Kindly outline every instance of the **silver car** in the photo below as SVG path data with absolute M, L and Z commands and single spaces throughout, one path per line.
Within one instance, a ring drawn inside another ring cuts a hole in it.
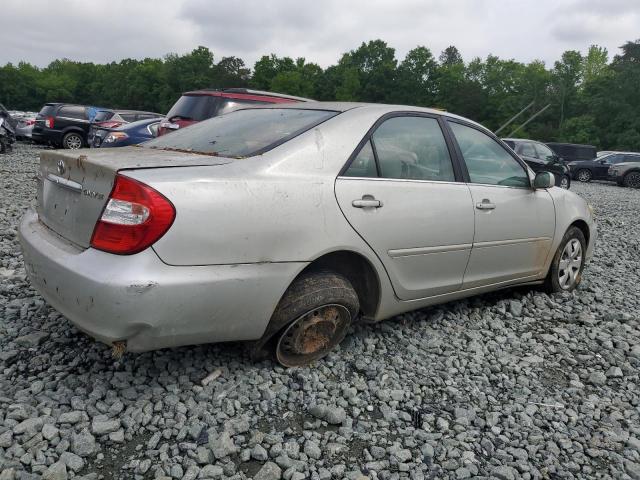
M 102 342 L 137 352 L 166 347 L 224 341 L 247 341 L 255 358 L 273 353 L 284 366 L 305 365 L 323 356 L 342 340 L 353 321 L 377 322 L 407 311 L 515 285 L 545 284 L 550 291 L 572 291 L 580 282 L 585 261 L 591 257 L 596 239 L 596 226 L 591 208 L 577 194 L 555 187 L 552 173 L 533 173 L 517 155 L 485 128 L 464 118 L 434 110 L 404 106 L 321 102 L 249 108 L 217 117 L 135 147 L 112 150 L 42 151 L 37 208 L 26 212 L 19 230 L 28 275 L 47 301 L 81 329 Z

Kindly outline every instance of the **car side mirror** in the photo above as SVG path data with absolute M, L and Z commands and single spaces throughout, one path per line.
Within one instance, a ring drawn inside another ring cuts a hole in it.
M 555 184 L 555 178 L 553 174 L 549 172 L 544 171 L 536 174 L 533 184 L 534 189 L 545 189 L 553 187 Z
M 608 163 L 606 159 L 602 159 L 601 161 L 600 159 L 600 164 L 604 164 L 603 165 Z

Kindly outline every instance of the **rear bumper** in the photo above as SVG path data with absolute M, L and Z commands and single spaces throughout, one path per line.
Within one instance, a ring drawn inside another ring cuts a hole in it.
M 33 285 L 52 306 L 64 315 L 81 330 L 104 343 L 127 340 L 127 350 L 142 351 L 182 345 L 241 340 L 254 340 L 260 338 L 278 301 L 291 281 L 306 264 L 302 263 L 273 263 L 177 267 L 164 264 L 151 248 L 132 256 L 119 256 L 92 249 L 81 250 L 60 237 L 39 222 L 35 211 L 29 210 L 22 219 L 19 231 L 26 269 Z

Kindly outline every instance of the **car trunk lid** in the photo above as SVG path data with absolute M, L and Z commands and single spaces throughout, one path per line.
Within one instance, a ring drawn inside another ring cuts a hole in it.
M 124 147 L 116 150 L 90 150 L 76 152 L 54 151 L 41 152 L 39 177 L 37 210 L 41 222 L 59 235 L 81 247 L 88 248 L 95 225 L 100 217 L 110 195 L 116 175 L 123 170 L 154 168 L 180 167 L 227 164 L 234 160 L 228 158 L 136 147 Z

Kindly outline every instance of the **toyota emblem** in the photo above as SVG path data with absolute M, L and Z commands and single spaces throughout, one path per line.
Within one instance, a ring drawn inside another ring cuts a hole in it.
M 63 175 L 65 173 L 66 169 L 66 168 L 65 164 L 63 160 L 58 160 L 57 165 L 57 171 L 59 175 Z

